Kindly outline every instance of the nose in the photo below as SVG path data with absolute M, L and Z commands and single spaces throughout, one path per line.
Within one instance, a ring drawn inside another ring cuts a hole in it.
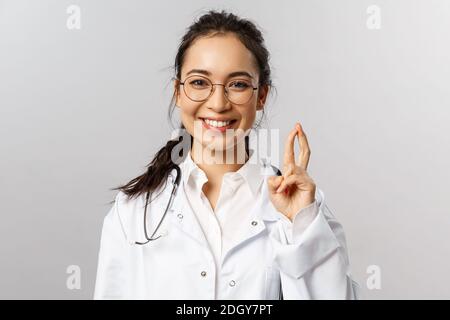
M 213 93 L 212 94 L 207 101 L 207 104 L 208 108 L 215 110 L 217 112 L 222 112 L 231 108 L 231 105 L 225 95 L 225 87 L 222 85 L 215 85 L 213 89 Z

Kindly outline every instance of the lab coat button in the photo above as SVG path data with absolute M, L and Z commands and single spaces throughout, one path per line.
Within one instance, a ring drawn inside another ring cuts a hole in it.
M 250 223 L 254 226 L 258 225 L 257 224 L 257 221 L 253 221 Z
M 181 213 L 176 216 L 180 219 L 184 218 L 183 217 L 183 215 Z
M 236 284 L 234 280 L 231 280 L 229 283 L 230 288 L 231 287 L 234 287 L 235 285 Z
M 201 274 L 202 277 L 206 277 L 206 273 L 207 275 L 206 271 L 202 271 Z

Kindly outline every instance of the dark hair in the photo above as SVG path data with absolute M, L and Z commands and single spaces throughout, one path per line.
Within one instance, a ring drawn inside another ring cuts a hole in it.
M 210 35 L 232 33 L 236 35 L 245 46 L 253 55 L 256 61 L 259 72 L 259 85 L 267 85 L 272 87 L 271 74 L 269 63 L 269 53 L 265 46 L 263 36 L 254 23 L 248 20 L 240 18 L 234 14 L 223 11 L 219 12 L 210 10 L 191 25 L 181 40 L 175 59 L 174 69 L 176 78 L 181 79 L 181 70 L 184 60 L 186 51 L 197 38 Z M 147 171 L 141 175 L 133 179 L 126 184 L 122 186 L 111 189 L 114 190 L 121 190 L 130 198 L 136 197 L 147 192 L 151 195 L 156 190 L 160 188 L 167 180 L 168 176 L 172 170 L 177 164 L 173 163 L 171 155 L 174 147 L 184 139 L 181 135 L 173 140 L 169 140 L 156 154 L 151 162 L 147 166 Z M 169 121 L 173 113 L 177 91 L 175 90 L 172 99 L 168 114 Z M 248 154 L 248 136 L 245 136 L 245 146 Z M 181 123 L 181 130 L 186 129 Z M 192 137 L 190 135 L 190 142 L 192 146 Z M 187 156 L 183 153 L 183 157 Z

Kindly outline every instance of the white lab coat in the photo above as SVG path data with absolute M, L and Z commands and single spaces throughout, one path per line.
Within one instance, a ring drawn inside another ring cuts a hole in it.
M 223 253 L 221 267 L 217 268 L 203 232 L 193 212 L 187 202 L 182 183 L 159 231 L 162 237 L 143 246 L 132 244 L 136 241 L 145 241 L 143 226 L 144 195 L 128 202 L 122 192 L 118 192 L 115 203 L 104 220 L 98 262 L 94 299 L 279 299 L 282 292 L 282 299 L 358 299 L 358 284 L 351 277 L 344 230 L 325 204 L 323 191 L 316 187 L 316 196 L 319 212 L 309 226 L 299 235 L 295 235 L 289 244 L 280 220 L 280 215 L 269 200 L 266 175 L 262 191 L 256 201 L 248 222 L 248 231 L 235 241 L 235 245 Z M 177 172 L 173 169 L 166 184 L 153 194 L 154 200 L 148 204 L 147 215 L 148 235 L 152 234 L 163 213 L 172 190 L 172 182 Z

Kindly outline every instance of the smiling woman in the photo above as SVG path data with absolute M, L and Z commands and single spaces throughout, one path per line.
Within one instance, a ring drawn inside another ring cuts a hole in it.
M 230 13 L 211 11 L 192 24 L 182 39 L 175 60 L 174 92 L 169 117 L 176 106 L 180 112 L 181 121 L 180 128 L 186 133 L 167 143 L 155 156 L 145 173 L 120 187 L 113 206 L 104 220 L 94 298 L 185 299 L 352 299 L 357 298 L 356 285 L 351 276 L 344 231 L 324 202 L 324 195 L 307 172 L 311 152 L 305 133 L 299 123 L 295 123 L 286 140 L 282 174 L 264 158 L 260 162 L 254 161 L 259 154 L 249 147 L 248 132 L 260 126 L 254 122 L 258 111 L 264 112 L 266 100 L 272 84 L 268 53 L 261 33 L 252 22 Z M 297 138 L 301 152 L 296 162 L 293 149 Z M 149 238 L 148 230 L 154 230 Z

